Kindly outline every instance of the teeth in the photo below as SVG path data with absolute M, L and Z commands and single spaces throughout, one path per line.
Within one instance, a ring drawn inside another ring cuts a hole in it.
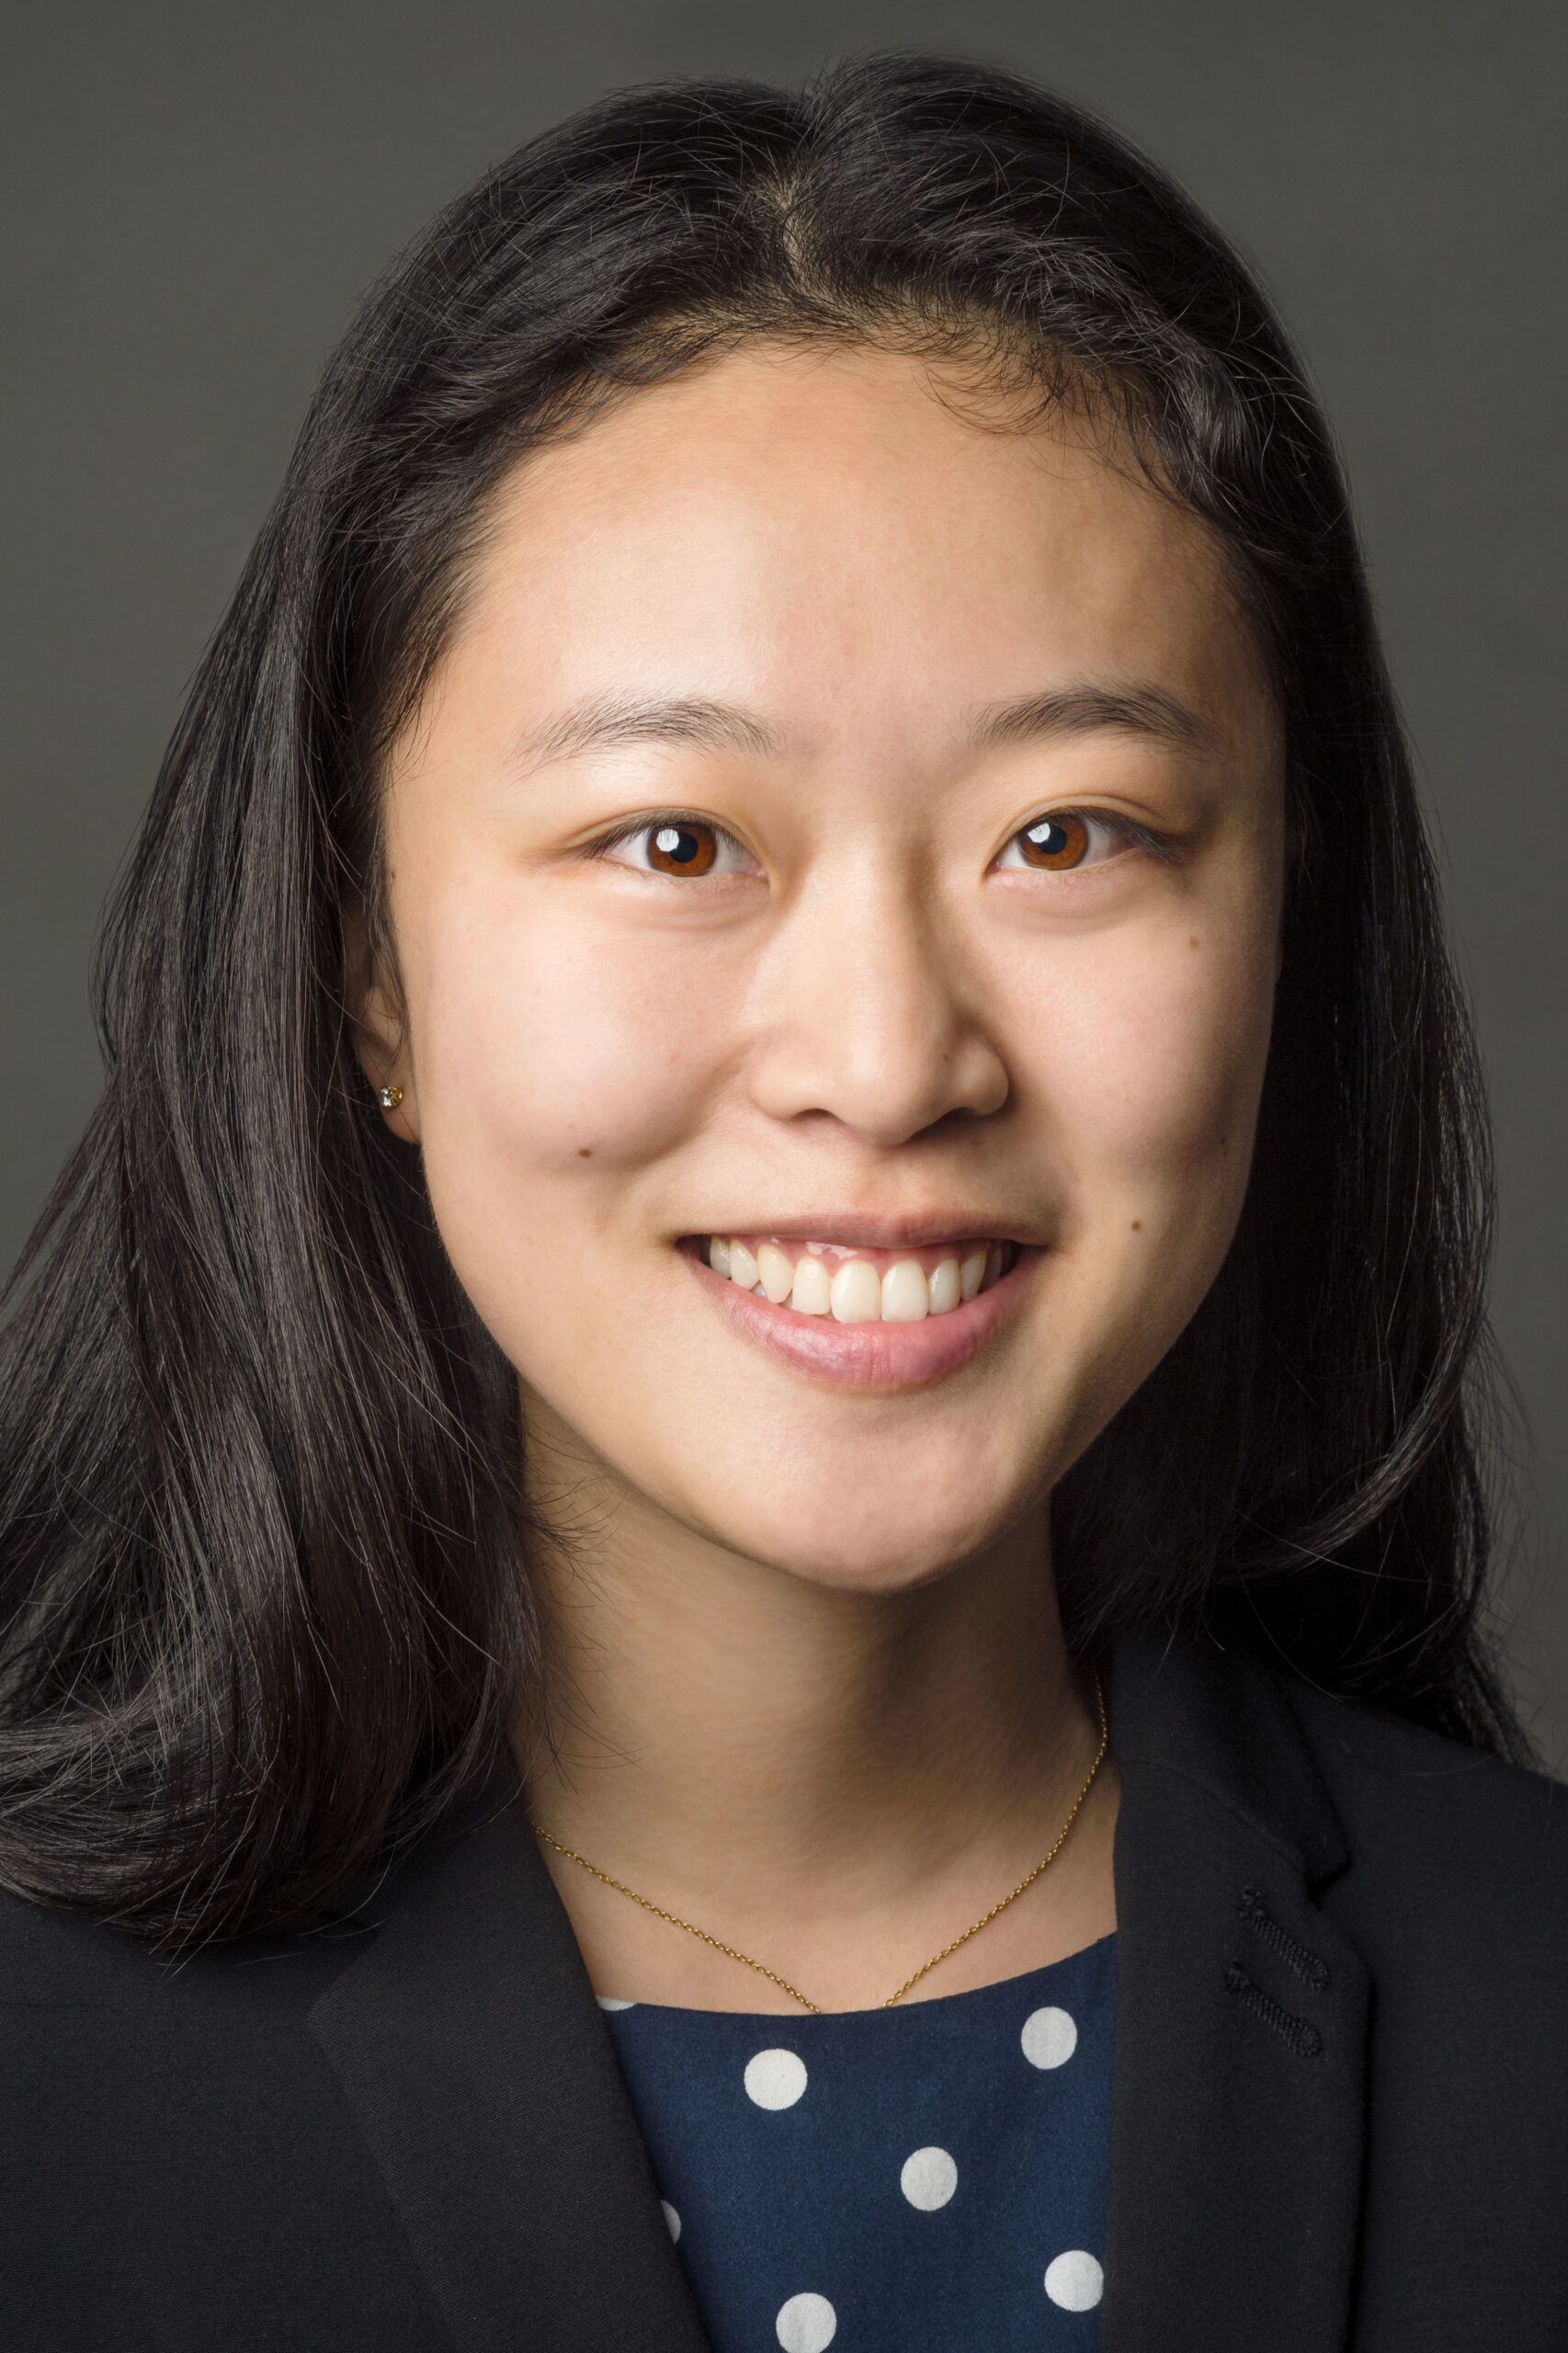
M 925 1272 L 916 1261 L 898 1261 L 886 1270 L 881 1284 L 881 1313 L 882 1320 L 907 1322 L 924 1320 L 929 1312 L 929 1289 Z
M 765 1242 L 757 1250 L 756 1261 L 758 1278 L 766 1296 L 773 1304 L 780 1304 L 790 1297 L 795 1279 L 795 1267 L 776 1245 Z
M 959 1259 L 945 1259 L 930 1279 L 930 1310 L 933 1315 L 949 1315 L 963 1298 L 963 1278 L 959 1271 Z
M 946 1313 L 960 1304 L 962 1295 L 960 1269 L 956 1258 L 949 1257 L 942 1260 L 930 1278 L 929 1288 L 929 1312 L 934 1315 Z
M 895 1260 L 881 1274 L 869 1259 L 844 1257 L 832 1276 L 823 1257 L 807 1248 L 795 1263 L 776 1242 L 763 1241 L 755 1249 L 738 1239 L 712 1236 L 707 1245 L 708 1263 L 714 1271 L 749 1291 L 759 1289 L 770 1302 L 809 1315 L 831 1315 L 842 1324 L 881 1321 L 912 1322 L 949 1313 L 1000 1279 L 1013 1259 L 1009 1245 L 995 1244 L 971 1250 L 960 1262 L 956 1254 L 943 1257 L 928 1275 L 916 1258 Z
M 801 1256 L 795 1268 L 790 1304 L 798 1312 L 814 1315 L 827 1315 L 831 1308 L 831 1279 L 822 1260 L 808 1254 Z
M 869 1261 L 853 1259 L 843 1262 L 832 1279 L 831 1306 L 835 1319 L 846 1324 L 880 1320 L 881 1313 L 881 1284 L 875 1267 Z

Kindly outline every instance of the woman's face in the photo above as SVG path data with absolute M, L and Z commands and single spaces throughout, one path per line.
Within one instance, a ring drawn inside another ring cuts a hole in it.
M 405 1089 L 393 1126 L 421 1145 L 436 1217 L 459 1278 L 522 1380 L 526 1420 L 560 1461 L 729 1549 L 823 1584 L 884 1591 L 926 1580 L 991 1542 L 1036 1503 L 1168 1349 L 1218 1271 L 1244 1192 L 1277 966 L 1283 835 L 1278 727 L 1253 645 L 1205 533 L 1065 420 L 1017 430 L 896 355 L 752 349 L 626 401 L 574 440 L 527 460 L 498 494 L 462 616 L 388 778 L 389 891 L 403 1025 L 371 995 L 368 1062 Z

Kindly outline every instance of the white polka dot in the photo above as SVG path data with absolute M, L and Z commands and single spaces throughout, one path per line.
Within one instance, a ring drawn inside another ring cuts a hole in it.
M 1103 2271 L 1100 2263 L 1086 2250 L 1071 2250 L 1059 2255 L 1050 2265 L 1043 2279 L 1047 2295 L 1058 2307 L 1070 2311 L 1086 2311 L 1099 2304 L 1103 2291 Z
M 662 2210 L 672 2241 L 678 2241 L 681 2234 L 681 2218 L 674 2207 L 668 2200 L 661 2200 Z
M 745 2090 L 752 2102 L 767 2110 L 780 2110 L 795 2104 L 803 2095 L 808 2081 L 806 2066 L 792 2051 L 777 2048 L 765 2050 L 756 2054 L 745 2066 L 744 2080 Z
M 636 2006 L 630 2000 L 612 1997 L 600 1996 L 596 1998 L 602 2012 L 623 2012 Z
M 924 2211 L 934 2211 L 943 2207 L 951 2200 L 957 2186 L 958 2169 L 949 2153 L 935 2145 L 915 2151 L 904 2163 L 900 2177 L 903 2194 L 913 2206 Z
M 778 2313 L 775 2331 L 784 2353 L 824 2353 L 836 2333 L 836 2313 L 828 2300 L 815 2293 L 802 2292 L 789 2299 Z
M 1046 2006 L 1033 2011 L 1024 2023 L 1020 2039 L 1024 2055 L 1032 2065 L 1040 2069 L 1053 2069 L 1065 2063 L 1073 2055 L 1077 2042 L 1077 2028 L 1072 2016 L 1061 2007 Z

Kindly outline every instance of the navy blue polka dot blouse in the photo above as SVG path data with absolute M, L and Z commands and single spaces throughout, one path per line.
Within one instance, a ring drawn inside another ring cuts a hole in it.
M 1102 2282 L 1117 1942 L 1112 1936 L 1058 1964 L 976 1991 L 864 2013 L 778 2017 L 601 2003 L 665 2203 L 664 2208 L 716 2353 L 1003 2353 L 1095 2347 Z

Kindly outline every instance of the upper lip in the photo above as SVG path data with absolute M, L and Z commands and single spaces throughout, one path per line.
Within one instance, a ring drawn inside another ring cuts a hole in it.
M 983 1213 L 967 1210 L 919 1215 L 892 1216 L 868 1214 L 846 1216 L 834 1211 L 816 1216 L 766 1217 L 716 1223 L 701 1232 L 724 1236 L 756 1233 L 805 1244 L 814 1242 L 846 1248 L 887 1249 L 931 1247 L 948 1242 L 967 1241 L 1009 1242 L 1028 1247 L 1036 1238 L 1005 1219 L 988 1222 Z

